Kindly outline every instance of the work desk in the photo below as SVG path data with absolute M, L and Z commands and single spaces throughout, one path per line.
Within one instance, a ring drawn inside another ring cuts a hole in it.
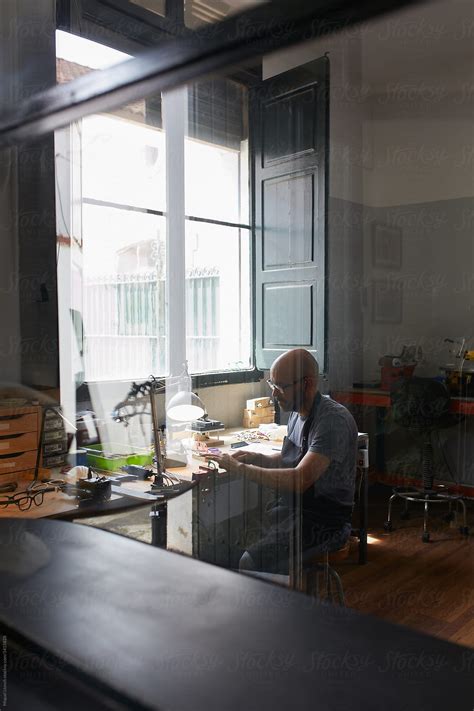
M 338 402 L 342 404 L 348 404 L 368 406 L 387 409 L 391 406 L 390 392 L 388 391 L 370 388 L 352 388 L 341 391 L 335 391 L 331 393 L 331 397 Z M 451 397 L 450 406 L 450 411 L 455 414 L 474 415 L 474 398 Z
M 95 513 L 101 514 L 135 506 L 150 505 L 156 502 L 156 497 L 143 495 L 145 491 L 150 489 L 151 480 L 124 481 L 120 488 L 125 494 L 113 493 L 110 500 L 98 504 L 90 503 L 79 504 L 76 499 L 60 491 L 45 493 L 43 505 L 38 506 L 32 505 L 28 511 L 22 511 L 16 506 L 9 506 L 0 510 L 0 518 L 18 518 L 23 519 L 52 517 L 70 519 L 93 515 Z M 190 481 L 193 473 L 198 470 L 200 464 L 204 464 L 206 459 L 196 460 L 189 451 L 186 465 L 178 467 L 169 468 L 170 473 L 181 479 Z M 1 477 L 1 483 L 17 482 L 18 486 L 17 491 L 26 489 L 27 485 L 33 481 L 31 470 L 14 474 L 6 474 Z M 53 479 L 62 479 L 71 484 L 76 483 L 76 477 L 71 473 L 61 473 L 59 469 L 51 470 L 42 469 L 39 478 L 47 477 Z M 224 432 L 221 437 L 226 443 L 219 447 L 224 451 L 232 451 L 229 445 L 237 440 L 236 433 L 242 431 L 242 428 L 234 428 Z M 256 451 L 270 451 L 274 448 L 281 447 L 281 442 L 253 443 L 246 448 Z M 93 469 L 100 475 L 115 475 L 109 472 Z M 134 498 L 125 492 L 132 493 L 141 498 Z M 9 492 L 10 496 L 17 492 Z
M 141 500 L 118 494 L 112 493 L 110 500 L 99 503 L 85 502 L 81 504 L 76 498 L 67 495 L 61 491 L 45 492 L 43 503 L 39 506 L 32 504 L 30 509 L 23 511 L 16 506 L 11 505 L 5 508 L 0 508 L 0 518 L 36 519 L 45 518 L 60 518 L 69 519 L 100 514 L 141 505 L 153 503 L 153 499 L 148 500 Z M 18 485 L 17 490 L 6 494 L 11 496 L 26 489 L 33 480 L 33 475 L 21 473 L 14 477 L 2 478 L 2 483 L 6 483 L 10 480 L 14 480 Z M 51 471 L 43 470 L 43 475 L 64 480 L 71 484 L 75 483 L 76 477 Z M 127 482 L 131 489 L 135 489 L 137 493 L 144 490 L 143 483 Z
M 371 461 L 371 472 L 379 481 L 397 485 L 420 485 L 421 480 L 404 476 L 390 475 L 386 473 L 385 445 L 384 441 L 385 433 L 385 421 L 387 413 L 391 406 L 391 399 L 389 391 L 370 388 L 351 388 L 345 390 L 331 391 L 331 397 L 338 402 L 347 406 L 361 406 L 367 412 L 372 408 L 375 413 L 375 420 L 376 436 L 372 449 L 375 461 Z M 457 415 L 463 415 L 468 417 L 474 415 L 474 398 L 458 397 L 450 397 L 450 412 Z M 474 495 L 472 486 L 460 484 L 455 484 L 451 481 L 446 481 L 445 484 L 449 485 L 452 491 L 470 497 Z M 368 425 L 364 421 L 364 429 Z
M 462 711 L 472 710 L 472 651 L 344 608 L 320 604 L 302 595 L 251 578 L 176 555 L 104 531 L 59 521 L 1 521 L 0 529 L 1 560 L 22 561 L 21 569 L 11 565 L 0 576 L 0 629 L 7 645 L 7 682 L 8 708 L 89 709 L 166 709 L 170 711 L 288 711 L 351 709 L 355 711 L 446 711 L 447 707 Z
M 20 511 L 15 505 L 0 510 L 0 518 L 36 519 L 41 518 L 60 518 L 64 520 L 77 520 L 87 517 L 93 525 L 102 525 L 97 519 L 139 507 L 158 508 L 151 517 L 152 541 L 157 545 L 164 545 L 171 550 L 228 568 L 236 568 L 252 529 L 256 530 L 265 518 L 265 508 L 268 501 L 262 488 L 256 483 L 238 476 L 216 471 L 203 476 L 192 489 L 168 500 L 164 506 L 155 496 L 144 493 L 151 487 L 151 481 L 127 481 L 113 493 L 111 499 L 105 502 L 80 504 L 73 498 L 60 491 L 45 493 L 42 506 L 32 505 L 28 511 Z M 359 537 L 359 563 L 365 563 L 367 556 L 367 478 L 365 472 L 357 489 L 359 493 L 359 520 L 356 532 Z M 168 468 L 169 473 L 189 482 L 201 463 L 206 464 L 206 458 L 197 459 L 189 453 L 187 466 Z M 245 450 L 272 454 L 282 446 L 282 439 L 275 441 L 263 441 L 249 443 Z M 232 451 L 230 444 L 238 441 L 236 434 L 242 428 L 235 428 L 218 435 L 225 443 L 218 447 L 223 451 Z M 16 478 L 20 483 L 19 488 L 26 488 L 32 477 L 25 476 Z M 58 477 L 74 484 L 74 476 L 69 473 Z M 276 498 L 272 490 L 271 498 Z

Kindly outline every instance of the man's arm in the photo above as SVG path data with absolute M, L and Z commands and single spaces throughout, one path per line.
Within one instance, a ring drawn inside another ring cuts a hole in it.
M 281 467 L 281 452 L 274 452 L 273 454 L 269 455 L 259 452 L 245 451 L 239 450 L 231 454 L 233 459 L 235 459 L 242 463 L 254 465 L 260 467 L 272 469 Z
M 298 465 L 294 468 L 280 468 L 276 469 L 264 467 L 244 462 L 243 456 L 237 457 L 226 454 L 213 457 L 218 461 L 220 466 L 230 473 L 237 473 L 264 485 L 281 488 L 283 490 L 294 491 L 302 493 L 321 477 L 327 469 L 330 463 L 330 459 L 324 455 L 312 452 L 307 452 Z M 248 456 L 253 453 L 244 453 Z

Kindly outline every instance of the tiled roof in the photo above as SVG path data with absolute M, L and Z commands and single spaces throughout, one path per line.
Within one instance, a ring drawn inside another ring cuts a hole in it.
M 56 58 L 56 73 L 57 83 L 60 84 L 71 82 L 79 77 L 92 72 L 97 72 L 102 70 L 95 69 L 66 60 L 62 58 Z M 145 114 L 145 101 L 141 100 L 127 105 L 116 110 L 109 112 L 122 117 L 136 120 L 140 118 L 144 122 Z
M 84 75 L 97 70 L 60 58 L 56 58 L 56 76 L 58 84 L 66 83 L 72 81 L 80 76 Z

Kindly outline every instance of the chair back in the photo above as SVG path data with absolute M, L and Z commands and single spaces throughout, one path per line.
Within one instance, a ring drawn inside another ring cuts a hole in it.
M 414 429 L 430 429 L 441 425 L 449 416 L 450 395 L 444 384 L 431 378 L 413 377 L 404 382 L 391 393 L 391 410 L 393 421 L 405 428 Z

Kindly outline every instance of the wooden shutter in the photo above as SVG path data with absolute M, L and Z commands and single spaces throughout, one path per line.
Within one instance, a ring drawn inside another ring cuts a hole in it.
M 328 60 L 324 57 L 262 82 L 251 94 L 251 123 L 253 127 L 255 198 L 255 289 L 256 363 L 258 368 L 267 369 L 278 355 L 291 348 L 303 347 L 312 352 L 324 369 L 325 299 L 325 246 L 327 155 Z

